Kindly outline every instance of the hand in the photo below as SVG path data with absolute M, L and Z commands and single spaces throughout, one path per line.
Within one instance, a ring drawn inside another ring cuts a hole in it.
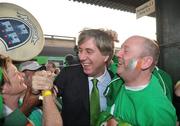
M 176 96 L 180 97 L 180 81 L 178 81 L 175 86 L 174 88 L 175 94 Z
M 117 126 L 118 125 L 117 121 L 113 118 L 111 118 L 111 119 L 107 121 L 107 126 Z
M 33 90 L 51 90 L 53 87 L 53 83 L 55 75 L 55 74 L 52 73 L 48 71 L 44 71 L 44 70 L 42 71 L 37 71 L 32 78 L 32 86 Z

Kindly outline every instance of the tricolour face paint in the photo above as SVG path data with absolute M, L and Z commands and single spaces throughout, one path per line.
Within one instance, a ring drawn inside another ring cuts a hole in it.
M 128 69 L 132 70 L 136 68 L 137 64 L 137 60 L 133 59 L 130 59 L 129 63 L 127 65 L 127 69 Z
M 142 60 L 140 60 L 137 62 L 136 69 L 136 70 L 140 70 L 141 68 Z

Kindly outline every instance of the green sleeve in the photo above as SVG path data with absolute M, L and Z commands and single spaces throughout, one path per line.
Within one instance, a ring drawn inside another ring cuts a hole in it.
M 107 101 L 107 106 L 110 107 L 112 106 L 116 98 L 117 94 L 118 94 L 121 87 L 123 83 L 123 80 L 121 78 L 117 77 L 113 78 L 113 79 L 106 89 L 104 93 L 105 96 Z
M 16 110 L 11 113 L 11 114 L 6 117 L 1 119 L 1 123 L 0 121 L 1 126 L 25 126 L 28 121 L 25 115 L 18 109 L 16 109 Z
M 32 124 L 33 122 L 34 126 L 42 126 L 42 117 L 43 119 L 42 110 L 40 108 L 36 107 L 34 107 L 31 112 L 29 116 L 28 117 L 28 118 L 31 122 Z
M 172 102 L 173 96 L 173 84 L 171 76 L 166 72 L 156 67 L 153 72 L 153 75 L 155 75 L 157 79 L 158 79 L 161 86 L 164 92 L 170 101 Z

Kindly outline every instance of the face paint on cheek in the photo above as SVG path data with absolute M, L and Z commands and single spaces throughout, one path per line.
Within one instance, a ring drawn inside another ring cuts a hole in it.
M 128 69 L 132 70 L 136 68 L 137 64 L 137 60 L 133 59 L 131 59 L 127 65 L 127 69 Z
M 141 68 L 142 61 L 140 60 L 139 60 L 136 65 L 136 70 L 140 70 Z

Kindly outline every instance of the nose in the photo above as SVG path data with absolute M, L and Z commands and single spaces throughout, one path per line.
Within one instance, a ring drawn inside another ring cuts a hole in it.
M 78 54 L 80 61 L 82 61 L 86 60 L 87 56 L 85 52 L 81 52 Z
M 123 51 L 123 49 L 120 49 L 116 54 L 116 55 L 118 58 L 122 58 L 124 54 Z

